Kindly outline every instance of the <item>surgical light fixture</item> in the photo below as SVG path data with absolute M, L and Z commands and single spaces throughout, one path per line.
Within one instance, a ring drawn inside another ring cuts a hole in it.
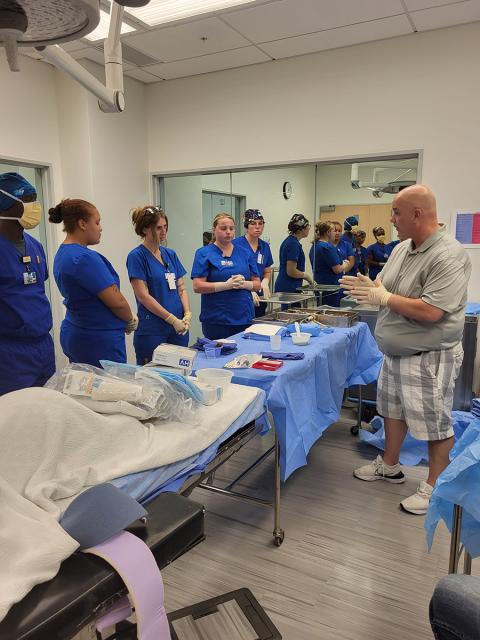
M 150 0 L 147 6 L 139 8 L 128 8 L 126 12 L 150 26 L 154 26 L 198 15 L 254 2 L 256 0 Z
M 83 37 L 91 41 L 96 41 L 105 39 L 108 35 L 110 20 L 109 14 L 101 9 L 100 12 L 100 20 L 98 25 L 93 31 Z M 120 34 L 122 35 L 136 30 L 134 27 L 124 22 L 122 22 Z

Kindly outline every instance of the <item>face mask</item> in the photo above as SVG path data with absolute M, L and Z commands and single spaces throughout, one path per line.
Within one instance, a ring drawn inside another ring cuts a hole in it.
M 21 217 L 19 218 L 14 217 L 0 216 L 0 219 L 9 220 L 13 220 L 19 222 L 24 229 L 33 229 L 40 224 L 42 212 L 42 207 L 39 201 L 31 202 L 26 203 L 12 195 L 0 189 L 0 191 L 14 200 L 22 203 L 24 209 Z
M 351 232 L 354 232 L 358 227 L 358 225 L 351 225 Z
M 385 239 L 385 235 L 377 235 L 376 238 L 378 242 L 383 243 L 384 243 Z

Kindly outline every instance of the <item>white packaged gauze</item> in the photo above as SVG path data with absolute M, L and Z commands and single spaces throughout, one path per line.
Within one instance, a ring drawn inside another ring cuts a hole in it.
M 143 392 L 142 386 L 119 380 L 109 379 L 95 375 L 95 373 L 71 370 L 66 374 L 63 390 L 64 394 L 75 396 L 86 396 L 98 401 L 118 401 L 122 400 L 130 402 L 137 402 L 141 400 Z

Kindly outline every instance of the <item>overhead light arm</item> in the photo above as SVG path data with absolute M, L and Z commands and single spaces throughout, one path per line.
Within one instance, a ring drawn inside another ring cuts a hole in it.
M 104 51 L 106 82 L 106 87 L 62 48 L 57 45 L 42 47 L 36 47 L 43 59 L 65 72 L 90 92 L 98 98 L 100 109 L 107 113 L 122 112 L 125 107 L 123 77 L 123 71 L 120 35 L 124 7 L 112 2 L 111 7 L 109 32 L 104 44 Z

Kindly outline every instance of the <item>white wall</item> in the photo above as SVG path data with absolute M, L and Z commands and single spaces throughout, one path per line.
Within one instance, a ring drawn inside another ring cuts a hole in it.
M 436 193 L 442 219 L 448 218 L 453 210 L 478 210 L 478 150 L 480 146 L 480 84 L 478 80 L 478 61 L 480 57 L 480 22 L 453 28 L 429 32 L 201 76 L 158 83 L 147 87 L 149 167 L 153 173 L 175 172 L 336 158 L 424 150 L 422 178 Z M 480 300 L 480 284 L 473 277 L 470 284 L 470 300 Z M 476 273 L 480 267 L 480 251 L 470 251 Z

